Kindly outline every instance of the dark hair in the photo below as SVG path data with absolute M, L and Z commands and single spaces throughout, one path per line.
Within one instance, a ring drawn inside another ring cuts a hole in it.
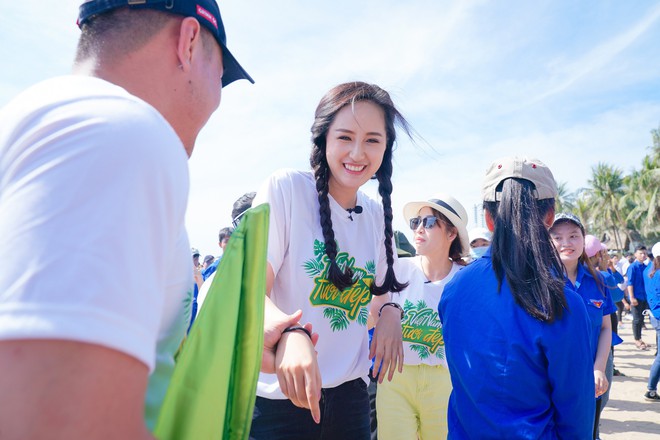
M 647 251 L 647 250 L 646 246 L 642 245 L 640 245 L 635 248 L 635 252 L 639 251 L 640 250 Z
M 75 57 L 76 62 L 81 62 L 87 58 L 97 56 L 103 52 L 110 51 L 111 56 L 133 52 L 143 46 L 172 20 L 182 20 L 184 16 L 151 9 L 135 9 L 127 7 L 119 7 L 89 18 L 82 26 Z M 203 26 L 200 26 L 203 45 L 206 53 L 210 54 L 213 50 L 217 50 L 218 46 L 212 33 Z
M 659 256 L 655 256 L 652 262 L 652 267 L 649 273 L 649 278 L 653 278 L 656 272 L 656 271 L 660 270 L 660 254 Z
M 309 161 L 314 172 L 320 208 L 320 218 L 325 244 L 325 252 L 330 261 L 328 279 L 340 291 L 354 284 L 352 269 L 348 267 L 341 269 L 336 261 L 337 253 L 337 244 L 332 226 L 331 213 L 328 196 L 330 171 L 326 158 L 326 139 L 328 130 L 337 113 L 346 106 L 362 101 L 369 101 L 383 109 L 386 132 L 386 148 L 381 165 L 375 174 L 379 184 L 378 190 L 383 203 L 386 258 L 387 262 L 387 270 L 383 283 L 379 286 L 374 282 L 371 286 L 372 295 L 381 295 L 388 292 L 399 292 L 408 286 L 397 281 L 393 267 L 394 260 L 392 246 L 393 235 L 391 197 L 392 154 L 396 138 L 395 122 L 411 137 L 411 130 L 406 120 L 395 107 L 388 93 L 378 86 L 362 82 L 351 82 L 338 85 L 329 91 L 321 100 L 316 109 L 314 122 L 311 128 L 313 145 Z
M 103 51 L 111 50 L 120 53 L 129 53 L 140 48 L 162 29 L 175 16 L 164 12 L 146 9 L 140 10 L 134 10 L 127 7 L 120 7 L 92 17 L 82 25 L 76 53 L 76 63 L 89 57 L 98 55 Z
M 502 281 L 506 279 L 517 304 L 533 317 L 544 322 L 552 322 L 563 317 L 563 309 L 568 308 L 564 291 L 563 266 L 558 253 L 553 244 L 544 221 L 547 214 L 554 211 L 555 200 L 551 198 L 539 200 L 535 199 L 535 186 L 529 181 L 524 179 L 510 178 L 500 183 L 502 191 L 500 202 L 484 202 L 484 207 L 493 219 L 495 224 L 491 247 L 491 259 L 498 282 L 498 290 L 501 290 Z
M 586 255 L 586 251 L 583 251 L 579 258 L 579 262 L 584 264 L 584 265 L 596 282 L 598 290 L 602 293 L 603 296 L 607 297 L 607 287 L 601 274 L 596 272 L 595 268 L 599 269 L 597 265 L 594 265 L 591 259 Z
M 256 192 L 247 192 L 240 197 L 234 202 L 232 211 L 231 216 L 233 221 L 244 212 L 252 206 L 252 202 L 256 195 Z
M 433 215 L 441 221 L 445 226 L 447 228 L 456 234 L 456 236 L 452 242 L 450 246 L 449 253 L 449 257 L 451 261 L 460 265 L 465 266 L 466 262 L 462 258 L 464 250 L 460 238 L 458 234 L 458 230 L 445 215 L 433 208 L 431 208 Z
M 224 238 L 229 238 L 232 234 L 234 230 L 230 227 L 225 227 L 219 230 L 219 242 L 222 242 Z

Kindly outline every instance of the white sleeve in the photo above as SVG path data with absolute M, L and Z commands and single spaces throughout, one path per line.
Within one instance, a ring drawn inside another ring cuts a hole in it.
M 157 335 L 163 308 L 167 271 L 183 227 L 188 188 L 187 160 L 180 141 L 159 114 L 141 102 L 114 98 L 69 103 L 44 114 L 35 126 L 19 127 L 17 133 L 0 136 L 0 147 L 5 154 L 0 175 L 0 261 L 4 262 L 0 275 L 0 339 L 64 339 L 98 344 L 127 353 L 153 368 Z
M 253 207 L 263 203 L 269 203 L 270 207 L 270 216 L 267 259 L 273 270 L 275 275 L 277 275 L 283 263 L 285 255 L 288 249 L 289 239 L 289 231 L 291 204 L 291 197 L 293 197 L 291 181 L 285 173 L 281 171 L 270 176 L 262 185 L 258 191 L 253 202 Z

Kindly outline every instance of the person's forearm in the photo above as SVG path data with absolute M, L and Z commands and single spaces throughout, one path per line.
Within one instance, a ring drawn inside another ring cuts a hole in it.
M 594 364 L 594 370 L 605 372 L 606 367 L 609 354 L 610 353 L 612 332 L 611 327 L 607 329 L 604 325 L 601 329 L 598 341 L 598 345 L 597 349 L 596 358 Z M 607 318 L 609 321 L 609 314 Z

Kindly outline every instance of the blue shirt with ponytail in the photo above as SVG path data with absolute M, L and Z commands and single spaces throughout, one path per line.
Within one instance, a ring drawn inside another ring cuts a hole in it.
M 516 303 L 507 281 L 503 280 L 500 291 L 489 249 L 484 256 L 457 273 L 445 288 L 438 309 L 442 322 L 446 352 L 453 388 L 449 401 L 448 414 L 449 439 L 587 439 L 592 437 L 593 423 L 595 412 L 593 358 L 590 352 L 590 327 L 584 301 L 567 286 L 564 291 L 568 307 L 561 318 L 549 323 L 534 318 Z

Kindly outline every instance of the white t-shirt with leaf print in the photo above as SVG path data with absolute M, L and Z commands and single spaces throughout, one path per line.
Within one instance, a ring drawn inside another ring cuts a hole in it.
M 314 331 L 320 335 L 316 347 L 323 388 L 332 388 L 359 377 L 367 381 L 369 369 L 367 319 L 371 295 L 369 287 L 374 280 L 382 281 L 386 270 L 383 211 L 381 205 L 361 192 L 357 193 L 357 204 L 363 208 L 362 214 L 353 213 L 351 221 L 348 213 L 330 196 L 331 217 L 338 249 L 339 266 L 350 265 L 359 281 L 352 287 L 340 292 L 325 277 L 328 268 L 314 177 L 312 173 L 286 169 L 274 173 L 259 190 L 253 204 L 269 203 L 271 208 L 269 233 L 268 260 L 274 271 L 275 278 L 270 298 L 283 312 L 292 313 L 299 309 L 304 312 L 300 323 L 312 323 Z M 276 375 L 260 373 L 257 396 L 273 399 L 284 399 Z
M 442 280 L 431 282 L 426 278 L 422 269 L 420 256 L 409 258 L 401 258 L 395 262 L 395 270 L 398 281 L 410 283 L 400 294 L 394 296 L 394 300 L 402 306 L 405 312 L 402 327 L 405 365 L 443 365 L 447 367 L 442 325 L 439 319 L 437 309 L 444 287 L 463 266 L 454 263 L 448 275 Z

